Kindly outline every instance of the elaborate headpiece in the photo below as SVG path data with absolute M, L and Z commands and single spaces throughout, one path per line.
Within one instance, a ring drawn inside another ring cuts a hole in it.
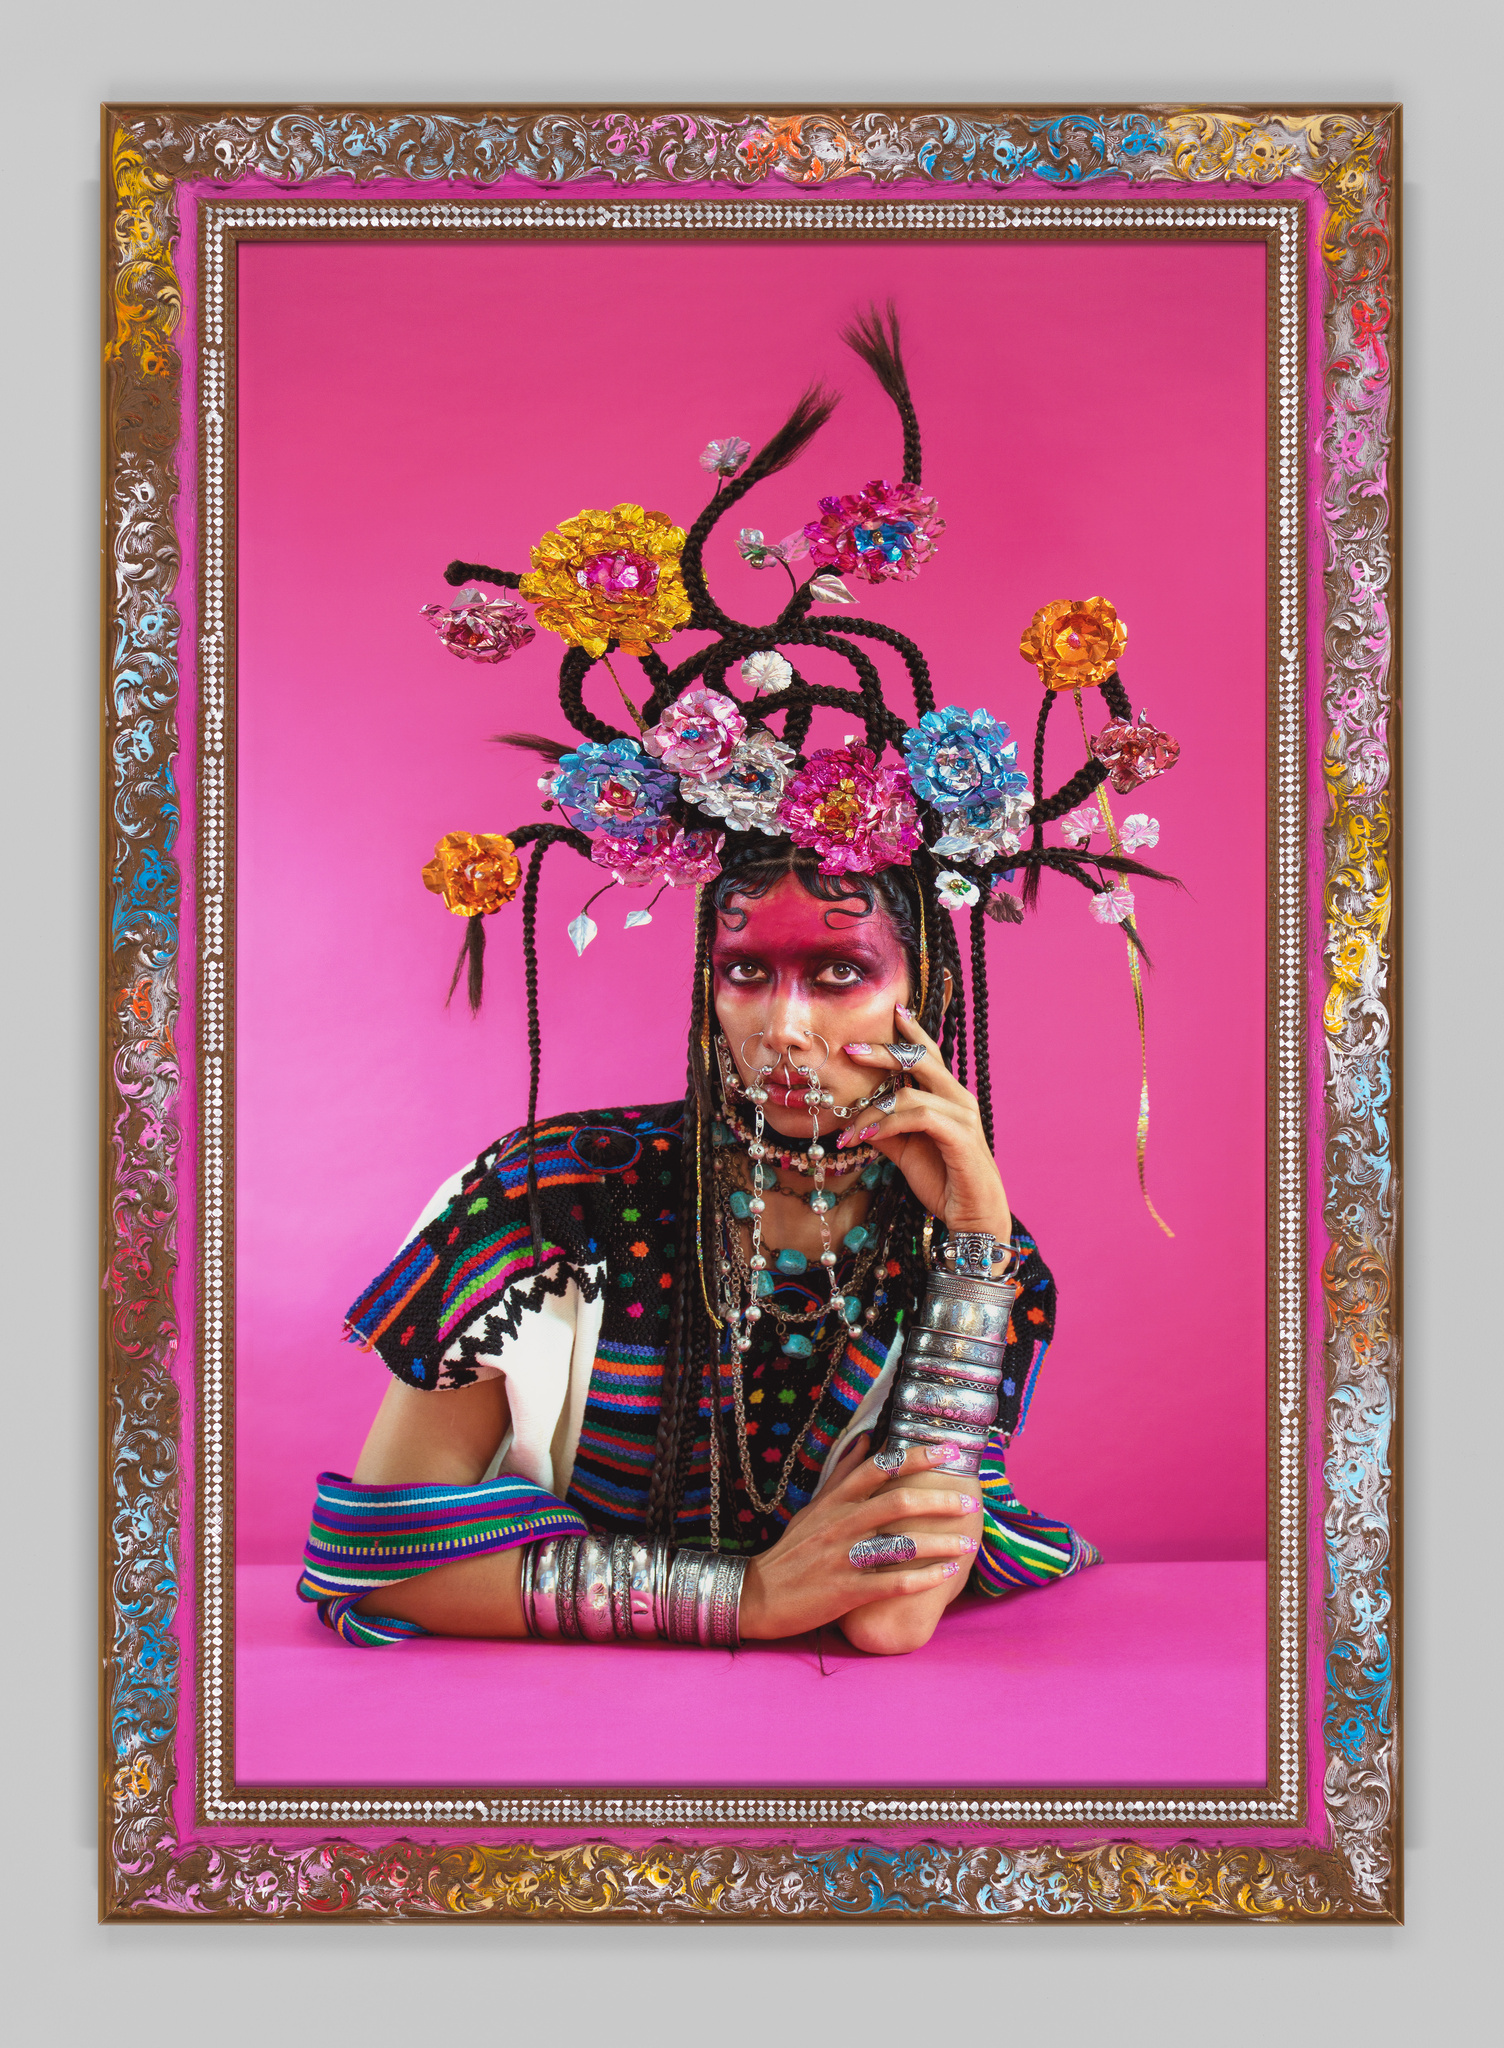
M 961 951 L 943 908 L 970 908 L 970 1033 L 975 1092 L 992 1141 L 984 919 L 1019 922 L 1049 868 L 1085 887 L 1098 920 L 1122 925 L 1141 1002 L 1132 878 L 1170 879 L 1132 856 L 1158 839 L 1158 823 L 1143 813 L 1114 820 L 1104 785 L 1128 796 L 1175 762 L 1179 744 L 1134 712 L 1117 670 L 1127 630 L 1106 598 L 1052 602 L 1034 615 L 1020 646 L 1044 685 L 1029 775 L 1008 726 L 983 709 L 938 708 L 927 661 L 913 640 L 885 624 L 831 611 L 857 603 L 852 585 L 912 580 L 937 552 L 945 521 L 921 487 L 921 437 L 892 306 L 859 319 L 842 337 L 872 370 L 899 413 L 903 445 L 902 479 L 820 499 L 817 516 L 779 542 L 743 527 L 738 551 L 753 569 L 781 568 L 791 597 L 775 620 L 759 627 L 737 621 L 708 589 L 703 558 L 708 535 L 759 484 L 789 465 L 830 417 L 837 396 L 814 385 L 759 453 L 738 437 L 712 441 L 699 460 L 716 478 L 713 495 L 688 530 L 629 502 L 567 518 L 534 545 L 530 573 L 454 560 L 444 573 L 451 586 L 498 586 L 531 603 L 466 588 L 455 608 L 424 607 L 451 653 L 490 663 L 511 659 L 544 628 L 567 642 L 558 677 L 561 710 L 582 741 L 572 747 L 531 734 L 502 735 L 548 759 L 542 804 L 565 822 L 527 823 L 505 835 L 449 833 L 424 871 L 424 882 L 469 922 L 451 993 L 466 966 L 472 1008 L 480 1003 L 485 921 L 518 893 L 521 848 L 534 847 L 521 888 L 529 1020 L 531 1124 L 536 1112 L 540 1053 L 535 932 L 540 866 L 549 847 L 567 844 L 619 885 L 701 886 L 700 953 L 714 925 L 710 885 L 751 859 L 793 846 L 830 882 L 907 869 L 913 885 L 926 1007 L 962 1080 L 967 1076 L 964 999 L 939 1022 L 943 969 L 961 996 Z M 1060 695 L 1074 696 L 1087 758 L 1057 790 L 1044 788 L 1046 722 Z M 598 662 L 607 667 L 633 728 L 623 731 L 585 708 L 584 682 Z M 889 708 L 871 645 L 902 661 L 916 707 L 913 725 Z M 801 753 L 817 705 L 845 712 L 856 727 L 842 746 Z M 802 649 L 821 648 L 850 664 L 850 688 L 809 681 L 795 665 Z M 650 690 L 635 702 L 610 660 L 615 652 L 635 658 Z M 1112 717 L 1102 732 L 1088 735 L 1081 692 L 1098 688 Z M 658 650 L 685 629 L 711 636 L 672 668 Z M 695 1033 L 709 1056 L 708 977 L 697 972 Z M 596 936 L 591 897 L 568 929 L 580 952 Z

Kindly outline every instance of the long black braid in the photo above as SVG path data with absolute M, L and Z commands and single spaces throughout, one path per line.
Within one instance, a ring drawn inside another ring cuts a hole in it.
M 711 892 L 701 891 L 698 904 L 688 1051 L 688 1067 L 670 1314 L 648 1509 L 648 1533 L 663 1541 L 673 1540 L 694 1433 L 688 1422 L 695 1411 L 706 1370 L 720 1355 L 720 1341 L 706 1304 L 704 1288 L 714 1286 L 716 1232 L 710 1152 L 710 1119 L 706 1112 L 714 1094 L 705 1040 L 713 1028 L 708 992 L 710 949 L 716 914 Z M 719 1404 L 712 1389 L 711 1427 L 719 1428 Z

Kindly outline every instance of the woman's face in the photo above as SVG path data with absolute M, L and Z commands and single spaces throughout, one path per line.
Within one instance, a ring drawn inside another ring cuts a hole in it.
M 894 1006 L 912 1001 L 907 962 L 890 917 L 879 905 L 868 912 L 857 896 L 831 903 L 811 897 L 792 873 L 759 897 L 732 895 L 712 945 L 712 997 L 721 1029 L 743 1079 L 773 1063 L 764 1110 L 768 1124 L 786 1136 L 809 1135 L 811 1111 L 802 1098 L 809 1082 L 791 1068 L 820 1066 L 820 1085 L 841 1105 L 869 1096 L 877 1083 L 872 1069 L 858 1067 L 842 1052 L 845 1043 L 889 1043 L 894 1039 Z M 830 1130 L 837 1120 L 822 1109 L 822 1128 Z

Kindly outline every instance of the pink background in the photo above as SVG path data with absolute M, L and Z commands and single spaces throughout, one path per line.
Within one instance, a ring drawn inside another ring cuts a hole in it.
M 338 1339 L 342 1311 L 397 1246 L 433 1186 L 524 1113 L 526 1061 L 517 912 L 492 921 L 487 1006 L 479 1023 L 442 1002 L 461 928 L 422 887 L 418 870 L 446 829 L 503 830 L 539 816 L 535 764 L 486 745 L 487 734 L 520 725 L 568 737 L 554 691 L 560 644 L 547 635 L 500 669 L 455 662 L 419 615 L 452 555 L 521 568 L 539 531 L 581 507 L 632 498 L 690 523 L 707 490 L 696 456 L 712 435 L 764 439 L 814 374 L 840 385 L 846 402 L 800 463 L 753 494 L 708 550 L 713 589 L 735 615 L 769 616 L 788 586 L 735 558 L 738 523 L 782 534 L 811 515 L 817 496 L 898 469 L 893 413 L 836 332 L 870 298 L 896 298 L 925 436 L 926 479 L 950 524 L 937 559 L 916 583 L 862 594 L 861 613 L 900 625 L 927 651 L 940 703 L 984 704 L 1011 722 L 1028 755 L 1039 690 L 1015 648 L 1031 612 L 1052 597 L 1104 592 L 1130 624 L 1123 674 L 1132 699 L 1184 742 L 1181 766 L 1139 802 L 1163 822 L 1156 858 L 1187 886 L 1141 892 L 1150 975 L 1151 1186 L 1174 1243 L 1144 1213 L 1132 1171 L 1138 1052 L 1122 939 L 1094 922 L 1076 885 L 1050 877 L 1039 918 L 991 936 L 994 1085 L 1004 1180 L 1061 1284 L 1060 1330 L 1011 1470 L 1025 1499 L 1075 1520 L 1115 1560 L 1262 1558 L 1264 1547 L 1264 256 L 1258 247 L 911 244 L 255 246 L 240 252 L 237 1538 L 241 1562 L 295 1570 L 317 1469 L 350 1469 L 386 1375 Z M 540 908 L 546 1110 L 670 1097 L 683 1086 L 689 901 L 665 896 L 649 929 L 624 934 L 625 891 L 595 906 L 602 936 L 578 961 L 562 930 L 594 883 L 583 863 L 553 855 Z M 1052 717 L 1051 786 L 1078 765 L 1070 706 Z M 844 665 L 808 656 L 809 674 L 845 681 Z M 591 704 L 616 723 L 604 675 Z M 827 714 L 817 744 L 843 736 Z

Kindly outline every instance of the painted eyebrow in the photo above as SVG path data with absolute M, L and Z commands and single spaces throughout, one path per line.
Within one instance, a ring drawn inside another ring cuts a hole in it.
M 883 964 L 881 953 L 876 949 L 846 942 L 838 942 L 810 948 L 803 957 L 816 957 L 822 966 L 841 964 L 876 969 Z M 734 940 L 712 946 L 712 964 L 725 965 L 763 962 L 768 954 L 743 940 Z

